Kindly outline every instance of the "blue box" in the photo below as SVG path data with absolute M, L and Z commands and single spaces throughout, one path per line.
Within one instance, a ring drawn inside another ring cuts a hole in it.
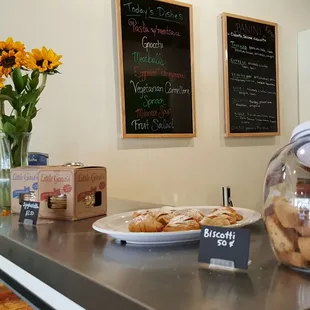
M 28 155 L 28 165 L 31 166 L 46 166 L 48 165 L 49 155 L 44 153 L 34 152 L 29 152 Z

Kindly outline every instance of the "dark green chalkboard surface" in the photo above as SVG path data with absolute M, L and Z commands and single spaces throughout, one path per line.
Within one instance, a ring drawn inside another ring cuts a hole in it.
M 275 136 L 280 134 L 279 104 L 278 59 L 278 45 L 277 24 L 269 22 L 246 17 L 228 14 L 222 14 L 223 36 L 224 76 L 225 108 L 225 122 L 226 136 L 230 137 L 237 136 Z
M 195 115 L 193 69 L 192 28 L 192 6 L 175 1 L 127 0 L 117 0 L 118 34 L 121 102 L 122 110 L 122 133 L 124 138 L 192 137 L 196 136 L 195 127 Z

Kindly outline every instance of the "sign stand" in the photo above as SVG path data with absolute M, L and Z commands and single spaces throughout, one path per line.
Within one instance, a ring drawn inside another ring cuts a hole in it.
M 208 268 L 216 268 L 229 270 L 244 269 L 244 270 L 248 268 L 249 262 L 250 231 L 246 229 L 203 226 L 201 230 L 199 253 L 199 262 L 208 264 Z

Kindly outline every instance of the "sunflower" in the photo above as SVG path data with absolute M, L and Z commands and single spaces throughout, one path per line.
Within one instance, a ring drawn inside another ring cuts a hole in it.
M 12 69 L 16 67 L 20 67 L 24 64 L 25 60 L 26 53 L 24 52 L 17 52 L 16 54 L 14 50 L 9 50 L 8 52 L 4 51 L 3 50 L 0 56 L 0 70 L 7 78 L 10 73 L 11 73 Z
M 16 52 L 24 52 L 25 50 L 25 46 L 22 42 L 18 41 L 17 41 L 13 43 L 13 50 Z
M 59 60 L 61 59 L 62 55 L 57 55 L 52 49 L 46 50 L 48 49 L 44 46 L 41 50 L 37 49 L 33 49 L 31 53 L 27 53 L 28 57 L 26 65 L 27 68 L 33 70 L 38 70 L 39 72 L 54 73 L 57 67 L 62 64 Z
M 15 41 L 11 38 L 13 37 L 8 37 L 6 41 L 0 41 L 0 57 L 3 51 L 8 52 L 11 50 L 12 50 L 16 53 L 19 52 L 23 52 L 25 51 L 25 47 L 24 44 L 19 41 L 13 42 Z

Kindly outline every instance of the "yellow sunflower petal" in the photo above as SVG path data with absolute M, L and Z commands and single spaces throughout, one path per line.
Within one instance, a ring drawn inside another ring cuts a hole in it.
M 58 61 L 62 58 L 62 55 L 57 55 L 55 60 Z
M 17 52 L 15 55 L 15 67 L 27 66 L 26 65 L 27 61 L 27 57 L 25 52 Z
M 8 77 L 12 70 L 11 68 L 7 68 L 1 67 L 0 68 L 2 68 L 2 72 L 4 76 L 5 75 L 7 77 Z
M 15 41 L 17 42 L 14 42 L 13 47 L 13 49 L 17 51 L 17 52 L 22 51 L 26 50 L 25 49 L 25 45 L 21 42 L 19 41 Z
M 46 47 L 44 45 L 42 48 L 42 51 L 41 51 L 43 59 L 47 59 L 48 55 L 48 51 Z
M 48 69 L 41 67 L 39 67 L 37 68 L 40 73 L 41 71 L 41 73 L 46 71 Z
M 39 60 L 43 59 L 42 58 L 42 54 L 40 50 L 38 49 L 33 49 L 32 52 L 34 59 Z
M 52 49 L 49 49 L 47 53 L 47 60 L 52 61 L 53 61 L 55 53 L 54 53 Z
M 0 88 L 2 88 L 6 85 L 4 85 L 5 79 L 6 78 L 0 77 Z
M 6 41 L 6 48 L 9 50 L 13 48 L 13 46 L 14 42 L 12 37 L 8 37 Z

